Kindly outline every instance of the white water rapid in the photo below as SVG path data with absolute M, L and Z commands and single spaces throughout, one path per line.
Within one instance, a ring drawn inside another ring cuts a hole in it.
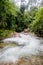
M 14 62 L 18 60 L 18 58 L 28 56 L 32 57 L 30 56 L 34 55 L 38 56 L 36 55 L 41 55 L 42 57 L 43 53 L 43 39 L 36 37 L 30 34 L 27 34 L 27 35 L 23 33 L 20 33 L 20 36 L 16 37 L 8 38 L 3 40 L 3 42 L 7 42 L 5 43 L 10 42 L 14 42 L 18 44 L 19 45 L 21 46 L 11 47 L 6 47 L 1 50 L 0 51 L 0 61 L 4 62 L 4 61 L 8 62 L 9 61 L 14 61 Z

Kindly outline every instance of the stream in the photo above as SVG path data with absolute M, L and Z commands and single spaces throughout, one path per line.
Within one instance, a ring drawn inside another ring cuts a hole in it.
M 30 34 L 29 32 L 29 34 L 21 33 L 20 32 L 19 36 L 8 38 L 7 38 L 3 40 L 1 40 L 7 44 L 9 44 L 9 42 L 12 43 L 14 42 L 18 45 L 14 47 L 9 46 L 3 47 L 5 48 L 0 49 L 0 62 L 7 62 L 11 61 L 15 62 L 16 61 L 20 58 L 22 57 L 26 57 L 27 55 L 27 57 L 36 56 L 43 56 L 43 38 L 38 37 Z

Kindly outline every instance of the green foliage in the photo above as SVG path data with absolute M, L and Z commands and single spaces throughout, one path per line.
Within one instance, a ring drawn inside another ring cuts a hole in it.
M 25 12 L 24 17 L 24 22 L 27 27 L 30 27 L 31 22 L 33 21 L 38 9 L 36 7 L 32 7 L 30 10 L 30 11 Z
M 14 23 L 17 25 L 16 30 L 17 31 L 19 32 L 23 30 L 24 28 L 23 16 L 23 14 L 19 13 L 18 14 L 15 19 L 16 22 Z
M 35 15 L 36 11 L 35 13 L 36 9 L 35 11 L 32 10 L 36 8 L 31 9 L 30 12 L 25 12 L 25 6 L 22 6 L 20 9 L 20 10 L 16 7 L 15 6 L 13 3 L 9 2 L 9 0 L 1 0 L 0 3 L 0 29 L 10 29 L 8 30 L 12 29 L 16 31 L 20 31 L 18 32 L 23 31 L 24 28 L 28 28 Z
M 21 6 L 21 8 L 20 9 L 15 6 L 13 2 L 12 4 L 9 0 L 0 0 L 0 29 L 9 30 L 13 30 L 19 32 L 23 31 L 24 29 L 29 27 L 31 30 L 32 31 L 36 33 L 36 32 L 42 34 L 43 34 L 43 8 L 38 9 L 37 7 L 31 7 L 31 9 L 30 10 L 25 12 L 25 6 Z M 7 36 L 7 32 L 5 33 L 4 31 L 3 35 L 0 30 L 0 36 L 4 36 L 2 35 Z
M 0 29 L 0 40 L 9 36 L 9 34 L 13 32 L 13 29 L 12 31 L 10 30 L 6 30 L 2 29 L 1 31 Z
M 31 31 L 35 32 L 36 34 L 36 32 L 40 34 L 43 34 L 43 8 L 39 8 L 41 9 L 38 9 L 38 11 L 35 17 L 35 20 L 31 23 L 30 27 L 31 25 L 30 29 L 31 27 Z
M 27 27 L 27 29 L 32 21 L 32 17 L 33 18 L 29 13 L 30 12 L 26 12 L 24 15 L 24 22 Z
M 14 3 L 10 3 L 9 0 L 1 0 L 0 3 L 0 28 L 6 28 L 4 29 L 8 28 L 6 29 L 11 29 L 12 25 L 11 27 L 12 21 L 14 22 L 15 17 L 17 14 L 18 9 L 12 4 Z
M 24 21 L 24 9 L 20 8 L 20 11 L 18 12 L 16 18 L 15 16 L 15 20 L 16 28 L 15 28 L 17 32 L 20 32 L 24 30 L 24 28 L 28 27 L 27 26 Z

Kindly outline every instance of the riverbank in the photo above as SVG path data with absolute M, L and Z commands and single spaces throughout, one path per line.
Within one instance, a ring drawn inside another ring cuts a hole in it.
M 6 30 L 2 29 L 1 31 L 0 29 L 0 40 L 6 38 L 10 37 L 10 34 L 14 31 L 12 30 Z
M 1 49 L 7 46 L 14 47 L 18 46 L 17 45 L 16 43 L 0 43 L 0 49 Z
M 16 62 L 11 62 L 13 61 L 9 62 L 6 62 L 0 63 L 0 65 L 43 65 L 43 57 L 33 57 L 29 58 L 27 57 L 23 57 L 21 58 Z

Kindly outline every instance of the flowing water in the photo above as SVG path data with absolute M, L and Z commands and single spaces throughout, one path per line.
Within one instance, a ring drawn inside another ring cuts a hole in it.
M 2 49 L 0 49 L 0 62 L 4 62 L 7 61 L 5 62 L 11 61 L 15 61 L 13 62 L 17 61 L 20 57 L 24 57 L 28 56 L 26 57 L 37 56 L 43 56 L 43 39 L 32 35 L 30 34 L 19 33 L 21 34 L 17 37 L 8 38 L 3 40 L 3 42 L 6 42 L 6 44 L 10 44 L 8 43 L 11 42 L 9 43 L 14 42 L 18 45 L 14 47 L 7 46 Z

